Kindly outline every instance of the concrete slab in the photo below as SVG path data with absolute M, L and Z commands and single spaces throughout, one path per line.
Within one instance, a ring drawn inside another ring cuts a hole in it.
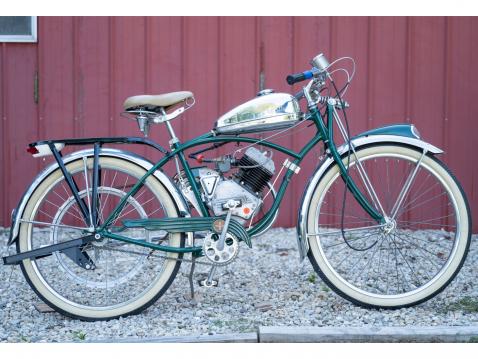
M 279 342 L 294 342 L 298 343 L 317 342 L 325 343 L 344 342 L 474 342 L 478 341 L 478 325 L 476 326 L 458 326 L 454 327 L 446 326 L 420 327 L 310 327 L 260 327 L 258 332 L 259 342 L 266 342 L 270 343 Z
M 113 343 L 258 343 L 258 335 L 255 331 L 251 333 L 218 334 L 214 335 L 202 335 L 180 336 L 168 336 L 152 338 L 107 338 L 94 340 L 84 342 L 107 343 L 115 342 Z

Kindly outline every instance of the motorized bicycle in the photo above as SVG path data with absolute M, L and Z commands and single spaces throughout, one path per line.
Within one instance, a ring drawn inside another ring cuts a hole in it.
M 467 255 L 471 233 L 471 219 L 466 197 L 458 181 L 438 158 L 442 150 L 422 140 L 414 125 L 400 124 L 373 129 L 352 137 L 349 132 L 344 95 L 354 75 L 337 65 L 345 60 L 356 66 L 351 58 L 342 58 L 330 63 L 322 53 L 311 61 L 313 69 L 286 77 L 289 85 L 309 80 L 296 96 L 264 89 L 256 97 L 221 116 L 211 131 L 189 141 L 180 142 L 171 122 L 194 104 L 193 93 L 184 91 L 154 96 L 144 95 L 130 97 L 124 102 L 125 115 L 134 119 L 145 136 L 48 140 L 31 143 L 27 151 L 36 157 L 53 156 L 55 162 L 44 169 L 33 181 L 13 212 L 9 244 L 15 244 L 17 253 L 3 258 L 4 264 L 19 264 L 27 281 L 40 298 L 57 311 L 72 317 L 88 320 L 103 320 L 139 313 L 160 298 L 172 283 L 183 261 L 191 262 L 190 283 L 193 292 L 193 273 L 196 263 L 211 265 L 209 276 L 200 283 L 208 287 L 215 284 L 214 269 L 234 262 L 241 246 L 253 247 L 253 239 L 271 227 L 275 220 L 288 185 L 311 150 L 323 143 L 324 156 L 305 188 L 298 213 L 297 234 L 300 259 L 308 257 L 317 273 L 338 294 L 356 304 L 371 308 L 397 308 L 415 305 L 431 298 L 444 289 L 459 271 Z M 301 126 L 313 129 L 311 139 L 297 152 L 271 141 Z M 152 147 L 163 155 L 155 164 L 137 154 L 109 147 L 121 144 L 137 144 Z M 170 136 L 169 151 L 147 138 L 151 125 L 164 124 Z M 333 78 L 338 69 L 348 74 L 346 84 L 339 90 Z M 218 151 L 232 145 L 229 153 L 207 159 L 204 154 Z M 64 155 L 62 151 L 73 144 L 88 148 Z M 278 172 L 272 153 L 286 156 Z M 170 177 L 164 170 L 170 162 L 177 173 Z M 301 111 L 299 100 L 306 100 L 306 111 Z M 343 138 L 343 145 L 335 145 L 338 134 Z M 262 137 L 247 137 L 247 133 L 260 133 Z

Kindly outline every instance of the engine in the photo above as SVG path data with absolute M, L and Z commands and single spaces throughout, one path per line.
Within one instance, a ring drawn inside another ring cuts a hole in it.
M 275 173 L 275 168 L 273 160 L 263 152 L 253 147 L 249 147 L 241 158 L 231 161 L 233 167 L 237 167 L 238 171 L 228 178 L 224 177 L 221 172 L 204 167 L 197 169 L 195 175 L 202 188 L 203 198 L 206 203 L 216 216 L 225 215 L 229 210 L 223 206 L 230 200 L 234 200 L 239 202 L 238 206 L 232 209 L 232 215 L 246 220 L 251 218 L 260 208 L 262 204 L 262 198 L 264 190 Z M 194 203 L 191 192 L 183 189 L 183 193 Z
M 269 181 L 273 177 L 275 170 L 274 163 L 271 158 L 267 156 L 254 147 L 250 147 L 246 151 L 243 157 L 239 160 L 238 165 L 240 169 L 236 176 L 240 184 L 244 186 L 254 193 L 260 194 Z

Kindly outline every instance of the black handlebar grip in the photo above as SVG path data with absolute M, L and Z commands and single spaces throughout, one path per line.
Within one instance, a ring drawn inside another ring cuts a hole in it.
M 314 76 L 314 72 L 312 71 L 305 71 L 300 73 L 288 75 L 286 79 L 287 83 L 290 85 L 312 78 Z
M 304 73 L 299 73 L 295 74 L 292 74 L 287 76 L 286 80 L 289 85 L 292 85 L 298 82 L 304 81 L 306 78 Z

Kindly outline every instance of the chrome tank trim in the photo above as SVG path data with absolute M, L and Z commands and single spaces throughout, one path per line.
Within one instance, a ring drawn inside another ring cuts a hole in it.
M 44 179 L 59 167 L 56 162 L 50 165 L 40 172 L 23 195 L 18 205 L 12 214 L 12 222 L 10 236 L 7 245 L 11 245 L 17 240 L 19 230 L 20 220 L 28 200 L 34 191 Z M 182 195 L 169 177 L 162 170 L 156 170 L 153 175 L 162 183 L 171 195 L 178 207 L 179 212 L 186 216 L 190 216 L 190 211 L 188 206 Z M 124 159 L 130 161 L 148 170 L 154 166 L 150 161 L 143 157 L 131 152 L 114 149 L 101 149 L 99 154 Z M 72 153 L 63 158 L 65 165 L 73 161 L 81 158 L 85 156 L 93 156 L 93 148 Z M 188 233 L 188 245 L 192 243 L 192 234 Z
M 302 204 L 299 210 L 298 216 L 297 233 L 298 248 L 301 262 L 306 257 L 309 250 L 309 244 L 306 229 L 306 220 L 307 212 L 311 199 L 313 193 L 317 184 L 322 176 L 326 171 L 334 162 L 333 158 L 327 157 L 319 165 L 313 176 L 310 179 L 304 191 L 301 202 Z M 369 136 L 357 137 L 351 141 L 354 147 L 358 149 L 363 146 L 374 143 L 400 143 L 423 149 L 434 154 L 440 154 L 444 151 L 420 139 L 393 135 L 367 135 Z M 337 149 L 340 155 L 345 154 L 348 150 L 348 144 L 344 144 Z
M 214 131 L 219 134 L 236 134 L 261 131 L 275 130 L 292 126 L 301 119 L 300 107 L 296 98 L 289 94 L 283 93 L 267 93 L 246 102 L 234 108 L 223 115 L 216 121 Z

